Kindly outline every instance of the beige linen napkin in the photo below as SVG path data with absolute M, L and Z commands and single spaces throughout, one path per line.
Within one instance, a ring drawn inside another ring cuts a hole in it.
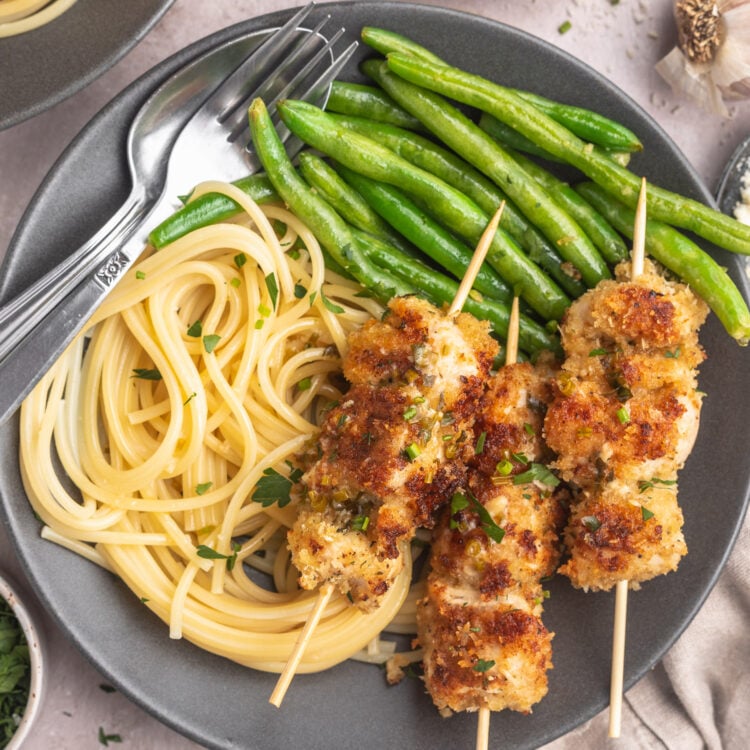
M 624 696 L 621 738 L 608 741 L 608 711 L 602 712 L 580 728 L 545 746 L 543 750 L 581 750 L 610 747 L 614 750 L 746 750 L 750 746 L 750 553 L 750 516 L 745 522 L 726 567 L 706 602 L 684 633 L 660 663 Z

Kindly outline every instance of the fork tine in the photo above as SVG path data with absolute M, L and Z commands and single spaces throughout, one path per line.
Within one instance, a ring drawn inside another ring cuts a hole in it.
M 327 99 L 329 86 L 351 57 L 359 45 L 358 41 L 354 41 L 344 50 L 322 74 L 303 92 L 299 94 L 296 98 L 306 101 L 313 102 L 324 108 Z M 292 135 L 288 128 L 275 117 L 274 119 L 279 137 L 284 144 L 289 158 L 293 159 L 305 145 L 303 141 Z M 252 145 L 250 141 L 248 125 L 247 150 L 247 161 L 251 171 L 256 171 L 262 168 L 259 160 L 252 151 Z M 273 104 L 281 100 L 278 96 Z
M 256 98 L 263 98 L 272 115 L 275 109 L 275 105 L 279 100 L 290 97 L 312 74 L 323 58 L 329 53 L 333 59 L 332 51 L 335 44 L 344 32 L 345 28 L 340 28 L 300 69 L 296 71 L 292 78 L 279 88 L 276 77 L 265 82 L 260 87 L 244 100 L 232 117 L 234 124 L 228 139 L 231 143 L 248 130 L 247 115 L 247 108 L 252 100 Z M 335 64 L 335 57 L 329 65 Z
M 258 81 L 255 88 L 246 92 L 244 97 L 235 103 L 232 111 L 225 112 L 220 121 L 231 134 L 228 140 L 233 142 L 246 123 L 247 109 L 249 102 L 256 98 L 267 100 L 273 96 L 273 92 L 288 88 L 291 83 L 303 80 L 300 73 L 308 74 L 332 46 L 334 41 L 343 33 L 343 28 L 329 41 L 321 32 L 322 27 L 331 19 L 329 14 L 313 29 L 303 34 L 295 47 L 274 70 L 272 75 Z
M 202 110 L 218 118 L 235 108 L 245 97 L 245 92 L 254 87 L 268 76 L 268 69 L 273 67 L 281 54 L 288 53 L 287 42 L 296 31 L 301 22 L 306 18 L 315 6 L 314 1 L 302 8 L 283 25 L 264 40 L 222 83 L 211 95 L 202 106 Z

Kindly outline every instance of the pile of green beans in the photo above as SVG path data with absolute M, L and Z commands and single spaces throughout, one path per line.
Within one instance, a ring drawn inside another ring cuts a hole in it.
M 250 105 L 250 131 L 265 172 L 234 183 L 259 202 L 282 200 L 314 231 L 336 271 L 355 278 L 383 302 L 395 294 L 417 293 L 439 304 L 450 302 L 470 260 L 472 250 L 497 207 L 505 202 L 501 223 L 464 309 L 490 321 L 499 338 L 506 336 L 510 301 L 516 295 L 522 299 L 521 349 L 531 357 L 543 349 L 560 350 L 555 328 L 571 301 L 613 274 L 612 267 L 626 259 L 641 179 L 626 168 L 630 154 L 644 148 L 635 133 L 620 124 L 587 109 L 554 102 L 532 93 L 508 88 L 453 67 L 404 36 L 367 26 L 362 32 L 363 41 L 385 57 L 366 59 L 361 69 L 373 84 L 333 83 L 326 111 L 302 102 L 284 101 L 277 106 L 284 125 L 316 152 L 302 152 L 298 169 L 291 164 L 260 100 Z M 725 270 L 676 228 L 686 229 L 731 252 L 750 253 L 750 228 L 696 201 L 648 185 L 647 252 L 704 298 L 732 337 L 744 346 L 750 338 L 750 315 L 747 304 Z M 239 208 L 225 196 L 207 195 L 193 201 L 151 233 L 150 241 L 157 249 L 198 226 L 228 218 Z M 559 163 L 575 168 L 586 183 L 571 186 L 554 175 Z

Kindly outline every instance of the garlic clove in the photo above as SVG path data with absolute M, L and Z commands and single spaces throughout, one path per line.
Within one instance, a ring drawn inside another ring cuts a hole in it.
M 726 117 L 730 114 L 723 100 L 750 98 L 750 0 L 676 0 L 675 15 L 677 21 L 679 44 L 655 65 L 657 71 L 672 87 L 676 94 L 683 94 L 708 110 Z

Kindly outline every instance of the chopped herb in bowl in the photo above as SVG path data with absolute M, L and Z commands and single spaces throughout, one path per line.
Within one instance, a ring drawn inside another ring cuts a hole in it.
M 0 748 L 6 748 L 20 723 L 28 701 L 30 682 L 30 659 L 28 646 L 21 626 L 9 604 L 4 599 L 0 599 Z
M 20 599 L 11 584 L 0 575 L 0 750 L 18 750 L 24 745 L 34 717 L 39 713 L 44 683 L 42 670 L 43 654 L 38 630 L 31 618 L 31 612 Z

